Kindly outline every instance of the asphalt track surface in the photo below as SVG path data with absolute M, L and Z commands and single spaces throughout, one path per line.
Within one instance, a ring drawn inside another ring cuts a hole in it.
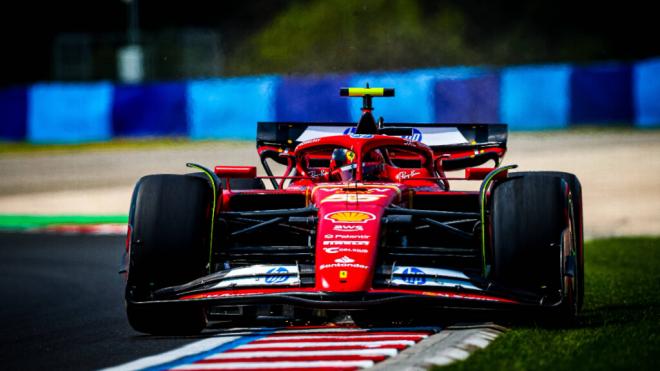
M 420 360 L 433 359 L 433 364 L 446 364 L 465 357 L 477 347 L 482 348 L 495 338 L 500 330 L 484 325 L 448 328 L 437 325 L 427 326 L 360 329 L 350 324 L 290 327 L 283 323 L 255 323 L 246 328 L 234 328 L 218 323 L 213 324 L 200 335 L 171 337 L 142 335 L 129 328 L 123 305 L 123 280 L 118 272 L 125 236 L 114 236 L 13 233 L 1 232 L 0 240 L 0 370 L 87 370 L 121 366 L 114 370 L 163 369 L 195 370 L 212 368 L 261 369 L 277 364 L 278 369 L 316 369 L 309 366 L 346 370 L 376 366 L 376 370 L 390 370 L 419 367 Z
M 127 213 L 134 184 L 142 175 L 160 173 L 180 173 L 191 172 L 184 163 L 193 162 L 211 167 L 215 165 L 256 165 L 261 173 L 254 141 L 236 142 L 219 141 L 215 142 L 193 142 L 177 145 L 121 147 L 84 150 L 49 150 L 21 153 L 0 153 L 0 214 L 57 215 L 123 215 Z M 657 235 L 660 231 L 660 144 L 660 130 L 626 130 L 594 131 L 557 131 L 522 133 L 512 132 L 509 137 L 508 150 L 504 164 L 519 164 L 517 171 L 547 170 L 566 171 L 576 174 L 582 183 L 584 202 L 585 236 L 589 238 L 617 235 Z M 458 182 L 451 186 L 457 190 L 465 188 L 478 189 L 479 182 Z M 463 176 L 461 171 L 454 176 Z
M 147 355 L 165 351 L 199 339 L 195 338 L 143 336 L 133 331 L 127 323 L 122 301 L 123 281 L 117 273 L 125 237 L 119 236 L 78 236 L 0 233 L 0 365 L 2 370 L 88 370 L 117 365 Z

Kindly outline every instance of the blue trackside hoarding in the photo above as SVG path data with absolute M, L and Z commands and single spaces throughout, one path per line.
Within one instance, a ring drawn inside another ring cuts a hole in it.
M 109 82 L 74 83 L 40 83 L 29 86 L 13 86 L 0 89 L 0 140 L 40 143 L 75 143 L 107 140 L 119 137 L 187 136 L 193 139 L 254 139 L 257 121 L 324 121 L 336 122 L 357 121 L 360 101 L 341 98 L 338 93 L 339 87 L 371 85 L 396 88 L 396 99 L 375 101 L 375 114 L 391 122 L 507 122 L 512 130 L 535 130 L 558 129 L 583 125 L 626 125 L 642 128 L 660 127 L 660 58 L 629 63 L 601 63 L 586 65 L 555 64 L 549 65 L 514 66 L 505 68 L 469 67 L 434 68 L 404 71 L 319 75 L 258 76 L 234 78 L 220 78 L 138 84 L 113 84 Z

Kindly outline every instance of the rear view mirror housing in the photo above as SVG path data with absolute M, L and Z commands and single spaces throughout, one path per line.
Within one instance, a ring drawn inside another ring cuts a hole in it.
M 256 177 L 256 166 L 216 166 L 214 169 L 215 174 L 219 177 L 226 178 L 240 178 L 251 179 Z

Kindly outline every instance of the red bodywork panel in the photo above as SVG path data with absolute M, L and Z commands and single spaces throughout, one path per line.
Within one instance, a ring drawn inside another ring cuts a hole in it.
M 279 159 L 286 159 L 287 167 L 282 177 L 273 176 L 264 178 L 278 179 L 281 188 L 287 178 L 290 182 L 287 188 L 270 190 L 224 190 L 220 196 L 221 213 L 233 211 L 231 198 L 238 194 L 243 196 L 294 195 L 304 196 L 305 206 L 317 210 L 315 218 L 315 279 L 313 287 L 234 288 L 229 287 L 181 296 L 179 300 L 194 300 L 288 293 L 365 294 L 408 294 L 432 297 L 506 303 L 517 303 L 512 300 L 483 293 L 446 290 L 438 288 L 373 288 L 379 246 L 383 233 L 381 220 L 387 208 L 412 208 L 413 195 L 467 196 L 479 193 L 450 191 L 442 166 L 442 161 L 455 156 L 471 156 L 459 151 L 452 153 L 436 153 L 425 144 L 395 136 L 381 135 L 337 135 L 304 141 L 291 150 L 265 146 L 259 147 L 259 152 L 274 152 Z M 352 179 L 333 179 L 333 171 L 327 163 L 334 148 L 342 148 L 355 152 L 355 166 Z M 216 166 L 215 173 L 220 177 L 247 178 L 256 176 L 256 168 L 248 166 Z M 386 160 L 373 180 L 364 171 L 370 163 L 366 157 L 369 151 L 387 151 Z M 483 179 L 494 168 L 467 168 L 466 179 Z M 396 161 L 415 165 L 412 167 L 395 166 Z M 503 152 L 504 148 L 489 148 L 493 151 Z
M 318 209 L 318 219 L 316 243 L 316 286 L 320 291 L 353 292 L 367 291 L 371 285 L 379 242 L 381 219 L 385 206 L 398 205 L 407 200 L 401 195 L 409 193 L 405 185 L 380 184 L 358 185 L 353 187 L 346 185 L 329 184 L 315 186 L 312 191 L 312 202 Z
M 254 166 L 216 166 L 214 169 L 215 174 L 220 177 L 235 178 L 255 178 L 257 174 L 256 167 Z

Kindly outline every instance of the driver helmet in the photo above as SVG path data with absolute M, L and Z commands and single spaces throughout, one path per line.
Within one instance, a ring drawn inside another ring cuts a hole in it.
M 371 151 L 365 156 L 365 162 L 367 162 L 384 163 L 385 161 L 384 157 L 381 152 L 380 149 L 376 149 Z
M 384 169 L 385 160 L 384 157 L 379 149 L 370 151 L 364 158 L 363 167 L 363 177 L 367 180 L 376 180 L 380 179 Z
M 344 148 L 335 148 L 332 153 L 330 165 L 331 169 L 337 169 L 347 165 L 353 164 L 355 160 L 355 152 Z

